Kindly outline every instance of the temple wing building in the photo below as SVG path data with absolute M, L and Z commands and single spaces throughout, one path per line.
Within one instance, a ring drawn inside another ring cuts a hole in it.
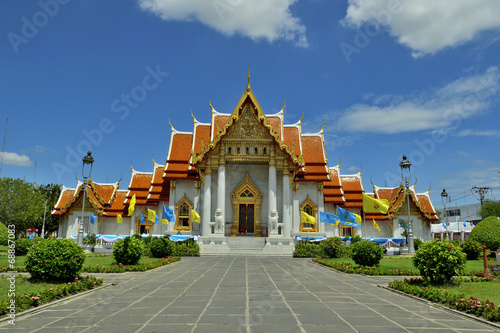
M 152 172 L 140 172 L 133 169 L 127 190 L 119 190 L 119 182 L 111 184 L 95 183 L 90 179 L 87 184 L 83 217 L 84 234 L 131 235 L 136 233 L 158 235 L 181 233 L 201 236 L 204 243 L 226 244 L 225 238 L 247 235 L 282 241 L 286 244 L 295 236 L 327 237 L 360 235 L 367 238 L 400 238 L 403 231 L 399 219 L 407 219 L 408 211 L 404 185 L 394 188 L 373 186 L 373 193 L 365 193 L 376 199 L 387 199 L 391 205 L 387 214 L 363 212 L 363 196 L 365 192 L 360 172 L 353 175 L 341 175 L 340 165 L 329 167 L 325 149 L 324 128 L 314 134 L 302 133 L 301 120 L 294 124 L 284 124 L 284 107 L 276 114 L 265 114 L 253 92 L 249 83 L 232 113 L 218 113 L 211 104 L 211 123 L 201 123 L 193 116 L 193 130 L 189 132 L 176 131 L 172 124 L 168 153 L 164 166 L 153 161 Z M 75 188 L 64 187 L 51 215 L 60 217 L 59 237 L 70 237 L 78 233 L 78 225 L 82 215 L 83 184 L 78 181 Z M 410 189 L 410 211 L 415 238 L 431 240 L 430 223 L 438 218 L 428 192 L 417 194 L 413 185 Z M 363 217 L 361 227 L 340 224 L 320 223 L 320 212 L 335 214 L 338 206 Z M 175 218 L 168 221 L 163 217 L 165 209 L 173 211 Z M 154 210 L 158 218 L 154 220 L 146 218 L 149 210 Z M 129 217 L 129 206 L 135 197 L 135 209 Z M 97 218 L 91 224 L 91 214 Z M 300 215 L 314 218 L 304 220 Z M 374 220 L 381 230 L 374 228 Z

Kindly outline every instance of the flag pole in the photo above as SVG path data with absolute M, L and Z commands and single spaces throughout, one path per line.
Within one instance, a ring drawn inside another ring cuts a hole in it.
M 365 213 L 363 209 L 362 213 L 363 211 L 363 229 L 362 227 L 364 238 L 367 239 L 366 234 L 365 236 L 366 226 Z

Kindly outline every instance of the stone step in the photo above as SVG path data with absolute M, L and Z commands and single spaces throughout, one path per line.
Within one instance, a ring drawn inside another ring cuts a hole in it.
M 266 242 L 265 238 L 261 237 L 227 237 L 226 240 L 227 244 L 231 251 L 244 250 L 262 250 L 264 247 Z

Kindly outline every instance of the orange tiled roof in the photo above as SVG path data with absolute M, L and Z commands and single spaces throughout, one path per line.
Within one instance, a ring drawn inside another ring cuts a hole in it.
M 301 152 L 300 137 L 299 129 L 298 127 L 290 126 L 284 126 L 283 130 L 283 134 L 284 136 L 283 140 L 286 145 L 291 148 L 293 145 L 294 147 L 294 152 L 295 156 L 299 156 Z
M 154 173 L 149 192 L 148 198 L 148 202 L 169 201 L 170 185 L 169 180 L 163 178 L 164 172 L 164 166 L 155 163 L 154 168 Z
M 275 132 L 278 133 L 280 140 L 282 140 L 283 139 L 281 133 L 282 120 L 280 117 L 274 116 L 268 116 L 267 119 Z
M 128 213 L 125 207 L 125 202 L 128 190 L 118 190 L 116 193 L 115 198 L 111 206 L 105 209 L 105 215 L 108 217 L 116 217 L 119 213 L 123 217 L 127 216 Z

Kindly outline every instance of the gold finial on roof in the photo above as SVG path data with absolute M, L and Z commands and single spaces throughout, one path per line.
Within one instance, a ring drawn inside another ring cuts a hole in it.
M 156 163 L 154 159 L 154 153 L 152 156 L 152 160 L 155 165 Z
M 299 120 L 300 125 L 301 123 L 301 122 L 304 116 L 304 112 L 302 108 L 301 112 L 302 110 L 302 115 L 300 119 Z
M 284 107 L 283 105 L 282 109 L 283 111 L 286 107 L 286 98 L 284 98 Z
M 370 181 L 373 186 L 375 186 L 375 185 L 372 180 L 372 177 L 370 177 Z
M 131 170 L 134 171 L 133 166 L 132 168 L 132 163 L 131 161 L 130 166 Z
M 77 181 L 78 182 L 79 181 L 77 177 L 77 173 L 75 173 L 75 178 Z
M 211 103 L 212 96 L 211 98 L 210 96 L 209 102 L 209 106 L 212 110 L 212 112 L 214 108 L 213 107 Z
M 121 182 L 123 175 L 122 173 L 121 176 L 119 180 L 118 179 L 118 184 Z
M 326 127 L 326 121 L 324 118 L 324 125 L 321 130 L 322 134 L 324 134 L 324 130 Z
M 196 121 L 196 120 L 193 114 L 193 107 L 191 110 L 191 115 L 193 119 L 193 122 L 195 125 Z
M 250 86 L 250 64 L 248 67 L 248 77 L 247 88 L 245 89 L 249 90 L 251 89 Z
M 432 188 L 432 186 L 430 182 L 429 184 L 430 186 L 428 191 L 430 194 L 430 192 Z
M 362 166 L 361 164 L 359 173 L 361 174 L 362 170 Z
M 339 161 L 338 165 L 340 166 L 341 162 L 341 156 L 339 156 Z
M 169 118 L 169 124 L 171 128 L 171 132 L 173 132 L 173 127 L 171 123 L 170 116 Z

